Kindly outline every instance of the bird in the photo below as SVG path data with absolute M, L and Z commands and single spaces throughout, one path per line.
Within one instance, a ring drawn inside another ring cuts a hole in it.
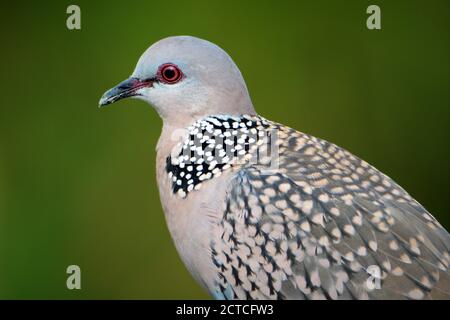
M 450 299 L 449 249 L 450 237 L 445 228 L 421 205 L 393 180 L 362 159 L 332 143 L 264 118 L 256 112 L 241 72 L 230 56 L 218 46 L 206 40 L 191 36 L 172 36 L 155 42 L 143 53 L 130 77 L 104 93 L 98 105 L 105 106 L 128 97 L 140 99 L 151 105 L 162 119 L 162 131 L 156 147 L 156 178 L 165 219 L 174 244 L 185 266 L 201 286 L 215 299 L 257 300 L 288 299 L 301 300 L 318 299 Z

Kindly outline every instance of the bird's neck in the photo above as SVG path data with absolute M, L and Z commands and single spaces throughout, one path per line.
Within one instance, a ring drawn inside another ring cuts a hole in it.
M 253 115 L 230 116 L 226 115 L 214 115 L 198 119 L 185 128 L 165 124 L 157 148 L 160 171 L 164 170 L 172 186 L 172 192 L 182 197 L 186 197 L 188 193 L 197 190 L 201 187 L 202 182 L 218 176 L 233 166 L 240 166 L 254 159 L 253 152 L 257 146 L 263 144 L 267 136 L 268 129 L 273 124 L 261 117 Z M 164 169 L 162 163 L 166 164 Z

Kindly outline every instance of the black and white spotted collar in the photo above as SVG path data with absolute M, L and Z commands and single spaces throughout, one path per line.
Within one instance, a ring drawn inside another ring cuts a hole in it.
M 270 122 L 261 117 L 257 116 L 244 115 L 239 117 L 222 115 L 210 116 L 197 121 L 188 128 L 188 136 L 182 144 L 181 150 L 177 156 L 168 156 L 166 159 L 166 171 L 171 180 L 173 193 L 184 198 L 189 192 L 199 189 L 203 181 L 220 176 L 222 172 L 228 169 L 235 164 L 248 160 L 251 156 L 251 150 L 266 134 L 266 129 L 270 126 Z

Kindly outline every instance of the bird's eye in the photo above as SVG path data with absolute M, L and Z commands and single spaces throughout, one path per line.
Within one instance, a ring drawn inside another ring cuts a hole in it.
M 182 79 L 183 75 L 183 74 L 180 69 L 176 65 L 169 63 L 161 66 L 160 66 L 159 70 L 158 75 L 161 81 L 168 84 L 172 84 L 176 83 Z

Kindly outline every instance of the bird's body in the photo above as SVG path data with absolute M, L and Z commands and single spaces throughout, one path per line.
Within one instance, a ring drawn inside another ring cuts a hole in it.
M 101 104 L 112 102 L 131 92 L 154 105 L 165 122 L 157 148 L 157 178 L 161 200 L 170 232 L 181 258 L 198 282 L 217 299 L 450 299 L 449 247 L 450 237 L 446 230 L 419 204 L 391 179 L 350 153 L 330 143 L 260 117 L 254 110 L 242 77 L 232 61 L 221 49 L 203 40 L 190 37 L 173 37 L 159 42 L 148 50 L 136 67 L 131 83 L 121 84 L 119 93 L 115 91 L 105 94 Z M 204 80 L 208 73 L 203 70 L 215 70 L 224 78 Z M 165 75 L 164 71 L 167 64 L 176 69 Z M 178 80 L 165 82 L 164 77 Z M 154 67 L 149 67 L 151 61 L 156 61 Z

